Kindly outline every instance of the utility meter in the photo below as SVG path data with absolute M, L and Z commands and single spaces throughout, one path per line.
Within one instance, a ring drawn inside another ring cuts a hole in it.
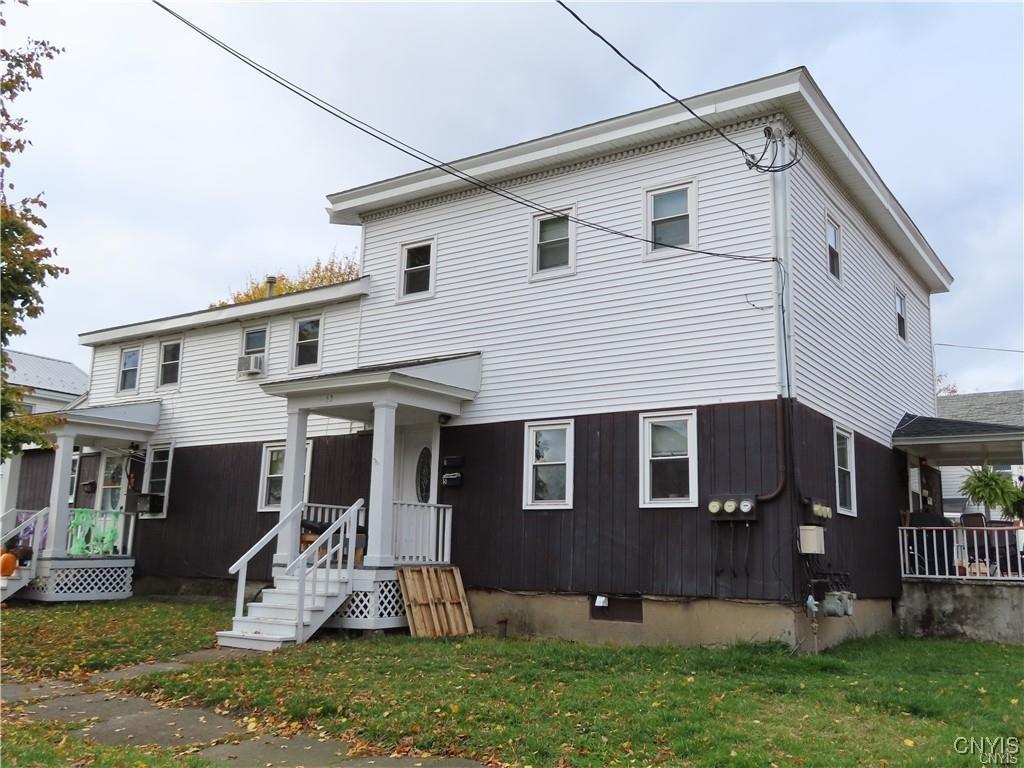
M 716 515 L 720 513 L 722 509 L 722 503 L 718 500 L 712 500 L 708 506 L 708 510 L 712 515 Z
M 740 502 L 739 507 L 740 511 L 744 514 L 749 514 L 753 511 L 754 503 L 752 499 L 744 499 Z
M 736 500 L 732 499 L 728 499 L 724 504 L 724 510 L 727 514 L 731 514 L 735 513 L 738 507 Z

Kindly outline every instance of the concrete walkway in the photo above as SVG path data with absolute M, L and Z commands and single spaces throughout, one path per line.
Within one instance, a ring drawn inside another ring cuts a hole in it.
M 31 719 L 81 724 L 80 734 L 105 745 L 153 745 L 175 750 L 198 749 L 197 754 L 212 763 L 237 768 L 356 768 L 362 766 L 377 768 L 471 768 L 479 765 L 466 759 L 369 757 L 346 759 L 347 746 L 343 741 L 299 735 L 290 738 L 262 736 L 253 737 L 236 721 L 207 709 L 195 707 L 161 707 L 141 697 L 109 691 L 97 691 L 65 681 L 44 681 L 36 684 L 0 684 L 0 697 L 5 707 L 17 703 L 20 714 Z M 250 652 L 216 648 L 188 654 L 170 662 L 141 664 L 92 676 L 89 682 L 96 684 L 129 679 L 153 673 L 186 669 L 190 664 L 246 655 Z

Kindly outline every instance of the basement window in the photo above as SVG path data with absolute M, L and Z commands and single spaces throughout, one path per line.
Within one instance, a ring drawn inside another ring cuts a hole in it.
M 684 411 L 641 414 L 640 421 L 641 467 L 640 506 L 650 508 L 697 507 L 697 447 L 696 411 Z
M 837 496 L 837 508 L 839 513 L 856 516 L 856 493 L 854 437 L 851 431 L 835 425 L 834 430 L 835 465 Z
M 590 620 L 616 621 L 620 622 L 643 623 L 643 598 L 604 597 L 603 601 L 606 605 L 598 605 L 598 596 L 590 595 Z
M 525 425 L 524 485 L 523 509 L 571 509 L 573 489 L 573 420 L 564 421 L 530 422 Z
M 840 279 L 840 257 L 841 239 L 840 226 L 830 217 L 826 217 L 826 238 L 827 246 L 828 268 L 831 275 L 837 279 Z

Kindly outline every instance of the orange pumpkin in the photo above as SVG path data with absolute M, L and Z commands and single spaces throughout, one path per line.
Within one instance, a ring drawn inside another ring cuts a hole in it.
M 0 556 L 0 576 L 4 577 L 8 577 L 12 575 L 18 566 L 18 561 L 16 556 L 9 552 L 7 552 Z

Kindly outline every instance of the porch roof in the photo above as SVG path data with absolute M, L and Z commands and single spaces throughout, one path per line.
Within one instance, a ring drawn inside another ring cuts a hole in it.
M 416 420 L 425 413 L 455 415 L 461 414 L 462 404 L 475 398 L 481 386 L 481 356 L 479 351 L 356 367 L 349 370 L 274 381 L 260 385 L 267 394 L 288 398 L 289 406 L 335 417 L 364 422 L 372 421 L 372 406 L 373 402 L 388 401 L 404 407 L 404 412 Z
M 918 416 L 907 412 L 893 433 L 893 445 L 928 459 L 931 465 L 961 466 L 985 463 L 1024 464 L 1024 427 L 956 419 Z
M 147 442 L 159 423 L 162 403 L 158 400 L 72 408 L 55 413 L 62 421 L 54 430 L 55 435 L 69 435 L 87 437 L 96 445 L 138 442 L 142 443 Z

